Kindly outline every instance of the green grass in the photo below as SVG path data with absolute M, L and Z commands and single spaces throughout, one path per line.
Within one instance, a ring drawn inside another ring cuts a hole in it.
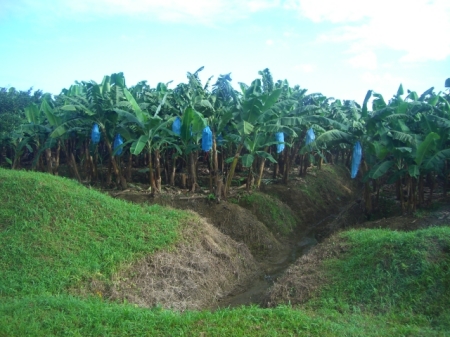
M 384 317 L 360 314 L 354 315 L 345 315 L 334 312 L 319 314 L 309 311 L 296 310 L 286 306 L 282 306 L 274 309 L 263 309 L 255 307 L 243 307 L 231 310 L 223 309 L 213 312 L 192 312 L 178 313 L 158 308 L 150 309 L 138 308 L 125 304 L 106 303 L 97 299 L 81 300 L 73 297 L 60 296 L 56 297 L 45 297 L 25 298 L 0 303 L 0 336 L 222 336 L 355 336 L 443 336 L 429 327 L 388 320 Z
M 340 234 L 350 247 L 342 257 L 325 263 L 329 282 L 312 300 L 299 308 L 284 306 L 272 309 L 262 309 L 254 306 L 208 312 L 175 312 L 161 308 L 145 309 L 126 303 L 112 303 L 95 296 L 78 297 L 73 290 L 84 287 L 92 277 L 107 282 L 112 274 L 126 264 L 162 248 L 170 248 L 180 237 L 180 229 L 194 218 L 191 214 L 158 206 L 142 207 L 114 199 L 69 180 L 43 174 L 0 170 L 0 336 L 346 336 L 450 336 L 450 227 L 432 228 L 408 233 L 383 230 L 354 230 Z
M 259 220 L 263 222 L 270 231 L 275 234 L 288 235 L 291 233 L 296 226 L 297 222 L 291 210 L 284 204 L 277 199 L 267 194 L 256 192 L 251 193 L 253 194 L 246 194 L 241 197 L 238 204 L 254 212 Z
M 311 303 L 312 307 L 331 309 L 350 314 L 359 312 L 383 315 L 405 319 L 409 322 L 416 320 L 426 320 L 431 326 L 450 331 L 450 227 L 436 227 L 410 232 L 399 232 L 387 230 L 354 230 L 341 233 L 342 237 L 347 240 L 351 247 L 344 257 L 328 261 L 326 267 L 329 283 L 322 291 L 319 297 Z
M 93 190 L 88 189 L 73 181 L 44 174 L 12 171 L 0 169 L 0 297 L 36 294 L 58 294 L 70 288 L 82 287 L 93 277 L 106 281 L 123 264 L 171 244 L 177 240 L 180 223 L 191 217 L 184 212 L 158 206 L 144 207 L 117 200 Z
M 349 174 L 342 167 L 333 165 L 324 165 L 321 169 L 315 168 L 311 169 L 311 173 L 304 176 L 305 184 L 299 184 L 295 187 L 305 194 L 305 195 L 319 207 L 326 207 L 326 200 L 325 195 L 330 195 L 336 198 L 341 198 L 347 195 L 345 191 L 341 186 L 341 182 L 349 178 L 343 175 Z M 310 175 L 312 174 L 317 175 L 315 176 Z

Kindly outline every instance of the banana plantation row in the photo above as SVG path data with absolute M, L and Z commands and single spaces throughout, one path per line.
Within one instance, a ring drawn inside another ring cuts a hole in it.
M 193 192 L 198 188 L 197 180 L 200 160 L 209 171 L 209 188 L 219 197 L 228 195 L 236 170 L 245 170 L 247 189 L 260 186 L 266 165 L 273 165 L 273 178 L 281 177 L 283 183 L 288 183 L 290 175 L 295 167 L 299 175 L 304 175 L 312 163 L 320 167 L 323 162 L 344 162 L 350 169 L 352 177 L 358 176 L 364 184 L 365 212 L 370 213 L 378 200 L 381 188 L 386 184 L 394 184 L 403 210 L 411 212 L 424 202 L 425 184 L 431 189 L 431 199 L 436 179 L 443 181 L 445 194 L 448 183 L 450 148 L 449 143 L 450 116 L 449 94 L 435 93 L 432 88 L 420 95 L 413 91 L 405 93 L 401 85 L 393 98 L 386 102 L 382 96 L 369 90 L 362 106 L 353 101 L 343 101 L 318 94 L 308 94 L 298 86 L 291 87 L 286 80 L 274 82 L 268 69 L 259 72 L 259 76 L 249 86 L 239 82 L 240 92 L 232 88 L 230 74 L 220 76 L 212 85 L 212 77 L 203 85 L 198 76 L 203 67 L 193 73 L 187 73 L 188 82 L 179 84 L 173 89 L 168 89 L 169 83 L 160 83 L 153 89 L 144 81 L 128 88 L 122 73 L 105 76 L 100 84 L 93 82 L 78 82 L 54 97 L 46 93 L 26 107 L 21 122 L 0 133 L 1 163 L 15 169 L 30 165 L 34 169 L 56 174 L 63 161 L 77 180 L 124 188 L 131 182 L 133 169 L 145 167 L 153 194 L 160 192 L 163 179 L 165 184 L 175 185 L 177 173 L 180 178 L 179 184 Z M 0 114 L 3 123 L 7 121 L 6 114 Z

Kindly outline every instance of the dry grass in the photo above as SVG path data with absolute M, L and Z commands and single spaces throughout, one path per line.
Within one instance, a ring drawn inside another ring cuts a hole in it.
M 249 210 L 232 203 L 224 202 L 218 203 L 209 201 L 203 198 L 188 198 L 180 199 L 178 196 L 164 195 L 151 199 L 138 193 L 124 193 L 117 197 L 119 198 L 137 203 L 156 203 L 165 206 L 169 206 L 178 209 L 191 210 L 197 213 L 206 219 L 223 233 L 229 236 L 234 240 L 246 244 L 252 253 L 258 261 L 264 260 L 267 256 L 277 254 L 284 249 L 283 245 L 277 239 L 269 229 Z
M 319 288 L 327 282 L 323 269 L 322 264 L 324 260 L 336 257 L 348 250 L 348 247 L 344 240 L 337 235 L 333 235 L 311 249 L 308 254 L 304 255 L 297 260 L 272 287 L 264 302 L 267 307 L 275 307 L 281 304 L 285 304 L 289 303 L 295 305 L 304 303 L 310 299 Z
M 216 229 L 204 220 L 199 219 L 185 228 L 183 232 L 184 239 L 172 251 L 162 251 L 142 259 L 115 275 L 109 296 L 111 300 L 127 301 L 143 307 L 161 306 L 179 311 L 211 308 L 221 298 L 225 296 L 234 288 L 241 283 L 245 283 L 257 273 L 256 263 L 245 244 L 236 242 Z

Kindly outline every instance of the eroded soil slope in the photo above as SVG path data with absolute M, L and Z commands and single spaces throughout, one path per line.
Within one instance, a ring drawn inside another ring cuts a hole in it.
M 240 282 L 247 282 L 258 274 L 258 266 L 246 245 L 238 243 L 222 233 L 203 219 L 199 219 L 183 229 L 183 240 L 170 251 L 161 251 L 155 254 L 144 258 L 116 274 L 109 292 L 110 299 L 122 301 L 124 300 L 145 307 L 151 307 L 159 305 L 165 308 L 171 308 L 179 311 L 201 309 L 212 307 L 219 299 L 225 296 Z

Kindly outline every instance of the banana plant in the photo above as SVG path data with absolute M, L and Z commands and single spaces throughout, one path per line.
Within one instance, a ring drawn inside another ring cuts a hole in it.
M 181 140 L 182 148 L 187 159 L 188 165 L 189 187 L 191 192 L 195 192 L 197 184 L 196 162 L 197 152 L 199 148 L 199 142 L 201 138 L 202 131 L 207 125 L 207 121 L 202 114 L 191 107 L 187 107 L 184 112 L 181 119 L 182 121 L 180 138 Z
M 65 113 L 60 123 L 50 135 L 54 138 L 60 137 L 75 129 L 88 134 L 94 124 L 98 124 L 105 145 L 109 156 L 109 161 L 112 166 L 117 183 L 121 188 L 125 189 L 127 185 L 126 181 L 121 172 L 118 164 L 115 158 L 112 146 L 112 141 L 115 135 L 115 129 L 118 123 L 118 115 L 115 108 L 121 105 L 126 98 L 124 94 L 125 84 L 125 79 L 122 73 L 117 73 L 110 76 L 105 76 L 99 85 L 95 81 L 78 83 L 62 91 L 62 97 L 64 104 L 60 109 Z
M 259 157 L 263 160 L 268 160 L 273 163 L 277 162 L 273 156 L 263 149 L 275 144 L 279 144 L 279 142 L 274 139 L 271 133 L 264 132 L 263 127 L 259 131 L 252 134 L 247 137 L 244 142 L 245 149 L 247 150 L 245 154 L 241 157 L 243 167 L 247 167 L 248 169 L 247 181 L 246 185 L 247 191 L 249 191 L 253 180 L 253 163 L 256 158 Z M 262 172 L 259 172 L 257 184 L 258 188 L 262 177 Z
M 60 119 L 55 113 L 51 103 L 51 97 L 48 93 L 42 96 L 42 101 L 39 106 L 34 103 L 25 108 L 25 115 L 28 122 L 21 125 L 21 131 L 31 139 L 34 146 L 34 155 L 33 166 L 36 166 L 42 170 L 44 170 L 44 164 L 41 156 L 45 151 L 46 165 L 46 171 L 52 174 L 57 174 L 58 167 L 54 164 L 54 160 L 51 149 L 56 146 L 57 141 L 49 136 L 60 120 Z M 57 158 L 59 158 L 59 146 L 57 152 Z
M 269 93 L 263 93 L 262 88 L 261 79 L 255 79 L 249 87 L 241 84 L 242 97 L 233 115 L 233 126 L 236 132 L 236 136 L 233 140 L 236 142 L 237 148 L 232 160 L 225 188 L 225 195 L 228 195 L 232 180 L 234 176 L 235 169 L 240 157 L 241 152 L 245 145 L 245 142 L 253 136 L 258 130 L 258 124 L 265 120 L 265 114 L 270 113 L 270 110 L 277 101 L 282 91 L 281 89 L 277 89 Z
M 132 139 L 127 142 L 131 143 L 130 151 L 132 155 L 139 155 L 145 148 L 149 157 L 148 167 L 150 180 L 151 194 L 161 193 L 160 151 L 169 144 L 175 148 L 181 154 L 181 150 L 175 141 L 175 134 L 170 130 L 169 126 L 176 119 L 174 117 L 164 121 L 156 112 L 153 116 L 150 112 L 143 110 L 131 93 L 124 87 L 124 94 L 129 104 L 129 109 L 133 112 L 131 113 L 123 109 L 115 108 L 115 110 L 123 119 L 122 126 L 133 125 L 134 131 L 134 135 Z M 163 99 L 157 109 L 159 111 L 165 100 Z M 152 157 L 155 158 L 155 170 L 154 170 Z
M 181 147 L 182 151 L 187 163 L 188 179 L 189 190 L 194 193 L 197 186 L 197 165 L 199 146 L 199 141 L 201 138 L 202 131 L 208 124 L 206 116 L 211 116 L 214 112 L 213 105 L 210 100 L 209 93 L 206 91 L 208 84 L 203 87 L 197 74 L 205 68 L 201 67 L 194 74 L 187 72 L 188 84 L 183 83 L 178 85 L 173 92 L 174 106 L 179 109 L 179 116 L 182 122 L 180 137 Z M 209 126 L 213 129 L 213 125 Z

